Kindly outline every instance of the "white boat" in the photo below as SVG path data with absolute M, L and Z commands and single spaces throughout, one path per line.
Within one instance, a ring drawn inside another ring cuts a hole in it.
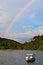
M 31 62 L 35 61 L 35 54 L 26 54 L 26 60 L 27 62 Z

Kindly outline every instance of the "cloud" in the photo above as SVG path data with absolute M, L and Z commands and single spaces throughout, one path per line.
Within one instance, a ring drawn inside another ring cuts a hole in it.
M 26 31 L 30 30 L 31 26 L 32 25 L 26 25 L 28 26 L 25 25 L 21 27 Z
M 28 18 L 32 19 L 38 16 L 35 15 L 38 14 L 39 11 L 43 9 L 43 0 L 35 0 L 35 2 L 26 10 L 27 14 L 29 17 Z
M 1 22 L 5 23 L 8 18 L 7 14 L 3 9 L 1 10 L 0 11 L 0 22 Z
M 43 34 L 43 20 L 41 18 L 42 22 L 40 20 L 38 15 L 42 12 L 39 12 L 41 10 L 43 9 L 43 0 L 35 0 L 35 2 L 34 3 L 33 2 L 31 6 L 29 6 L 29 8 L 28 8 L 22 13 L 23 15 L 20 16 L 19 21 L 18 23 L 16 22 L 15 26 L 17 26 L 18 28 L 16 28 L 16 30 L 15 30 L 15 28 L 13 29 L 15 31 L 17 30 L 17 33 L 14 32 L 12 34 L 9 34 L 10 31 L 8 32 L 8 34 L 7 33 L 5 34 L 5 33 L 0 33 L 0 37 L 5 37 L 5 38 L 13 39 L 18 41 L 23 41 L 23 39 L 26 40 L 32 38 L 34 36 Z M 2 31 L 3 30 L 4 31 L 3 29 L 5 29 L 3 28 L 4 27 L 6 28 L 7 25 L 9 25 L 8 21 L 9 22 L 9 18 L 10 18 L 10 22 L 11 22 L 11 18 L 16 15 L 16 14 L 28 2 L 28 0 L 25 0 L 25 3 L 24 0 L 22 1 L 22 0 L 18 0 L 18 2 L 17 1 L 15 2 L 15 0 L 12 1 L 12 0 L 10 1 L 10 0 L 6 0 L 6 1 L 0 1 L 0 31 Z M 21 27 L 24 28 L 21 30 Z M 20 23 L 21 27 L 19 26 Z M 19 31 L 20 29 L 22 32 Z M 38 14 L 38 12 L 40 13 Z M 25 16 L 24 18 L 23 16 Z M 14 27 L 12 26 L 12 28 Z M 22 31 L 25 30 L 25 31 Z M 5 3 L 3 4 L 3 3 Z M 14 3 L 16 3 L 14 4 Z M 5 5 L 7 5 L 5 6 Z M 11 25 L 13 25 L 11 24 Z M 10 29 L 12 31 L 12 30 Z M 34 29 L 32 30 L 32 29 Z M 7 11 L 6 11 L 7 10 Z M 38 16 L 38 17 L 37 16 Z M 43 17 L 43 16 L 42 17 Z M 17 20 L 18 21 L 18 20 Z M 24 26 L 23 25 L 24 25 Z M 23 27 L 22 27 L 23 26 Z M 32 28 L 33 27 L 33 28 Z M 6 29 L 7 30 L 7 29 Z M 31 29 L 31 30 L 30 30 Z M 19 32 L 18 32 L 19 31 Z
M 3 34 L 0 34 L 1 37 L 3 37 L 15 40 L 19 42 L 21 41 L 24 42 L 25 40 L 29 39 L 28 40 L 33 37 L 38 35 L 42 35 L 43 33 L 43 26 L 41 27 L 36 28 L 34 31 L 29 31 L 22 33 L 24 32 L 19 33 L 21 32 L 10 34 L 6 34 L 6 36 L 3 32 Z M 22 40 L 24 39 L 24 41 Z
M 26 27 L 26 29 L 31 27 L 32 26 L 28 26 L 24 25 L 23 28 L 25 29 Z
M 6 10 L 5 9 L 3 5 L 4 4 L 0 4 L 0 33 L 2 33 L 5 29 L 8 24 L 9 17 Z
M 31 13 L 33 14 L 30 14 L 29 18 L 31 18 L 29 19 L 35 18 L 35 13 Z
M 41 26 L 40 28 L 39 26 L 36 30 L 35 28 L 34 35 L 39 35 L 43 34 L 43 26 Z

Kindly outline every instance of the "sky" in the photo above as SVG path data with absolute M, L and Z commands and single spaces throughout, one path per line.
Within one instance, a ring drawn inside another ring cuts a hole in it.
M 23 42 L 30 41 L 28 40 L 35 36 L 40 35 L 42 35 L 43 33 L 43 0 L 0 0 L 0 37 L 5 38 L 6 38 L 18 41 L 19 42 Z

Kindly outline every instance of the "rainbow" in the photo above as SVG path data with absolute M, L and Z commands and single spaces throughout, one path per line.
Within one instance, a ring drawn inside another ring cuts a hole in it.
M 15 21 L 19 18 L 26 8 L 28 8 L 34 1 L 35 0 L 30 0 L 21 10 L 17 13 L 15 17 L 12 18 L 11 22 L 7 28 L 7 29 L 3 32 L 8 33 L 11 27 Z

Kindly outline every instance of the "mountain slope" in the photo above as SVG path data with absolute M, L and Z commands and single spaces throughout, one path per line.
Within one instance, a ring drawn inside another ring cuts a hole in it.
M 25 43 L 25 47 L 27 48 L 24 49 L 35 50 L 43 50 L 43 35 L 39 36 L 40 35 L 36 36 L 33 38 L 32 38 L 31 42 L 29 42 Z
M 2 38 L 0 38 L 0 49 L 19 49 L 17 48 L 21 49 L 21 45 L 20 47 L 21 44 L 20 43 L 13 40 Z
M 40 35 L 33 37 L 30 42 L 26 42 L 22 44 L 16 41 L 8 39 L 2 38 L 0 38 L 0 49 L 9 49 L 22 50 L 43 50 L 43 35 L 39 36 Z

